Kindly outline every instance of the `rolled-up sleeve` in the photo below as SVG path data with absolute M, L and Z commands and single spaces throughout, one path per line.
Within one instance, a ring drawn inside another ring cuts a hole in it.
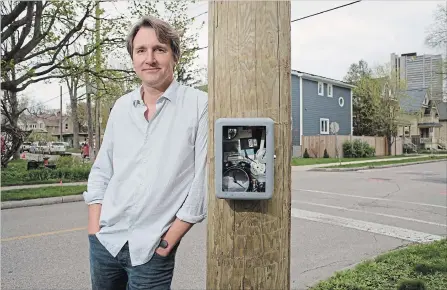
M 83 194 L 84 199 L 87 204 L 101 204 L 109 182 L 113 174 L 113 121 L 114 115 L 112 110 L 105 130 L 102 144 L 91 169 L 88 180 L 87 189 Z
M 192 224 L 201 222 L 205 219 L 207 212 L 207 152 L 208 130 L 208 106 L 206 105 L 199 119 L 195 143 L 195 157 L 194 178 L 187 197 L 182 206 L 177 213 L 177 217 L 181 220 Z

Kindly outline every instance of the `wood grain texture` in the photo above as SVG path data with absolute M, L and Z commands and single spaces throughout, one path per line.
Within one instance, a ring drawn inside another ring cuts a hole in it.
M 290 87 L 290 1 L 211 1 L 209 5 L 209 40 L 208 81 L 209 103 L 209 157 L 207 263 L 207 289 L 290 289 L 290 244 L 291 160 Z M 214 121 L 221 117 L 269 117 L 275 121 L 275 187 L 272 200 L 263 201 L 242 201 L 220 200 L 215 197 L 214 180 L 215 161 L 214 156 Z

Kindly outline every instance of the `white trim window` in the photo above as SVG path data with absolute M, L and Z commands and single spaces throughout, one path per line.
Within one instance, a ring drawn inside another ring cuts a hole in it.
M 324 96 L 324 83 L 322 82 L 318 82 L 318 95 L 320 96 Z
M 344 98 L 343 97 L 339 97 L 338 102 L 340 107 L 343 107 L 344 105 Z
M 327 84 L 327 96 L 329 97 L 333 97 L 333 85 L 331 84 Z
M 324 135 L 329 134 L 329 119 L 327 118 L 320 118 L 320 134 Z

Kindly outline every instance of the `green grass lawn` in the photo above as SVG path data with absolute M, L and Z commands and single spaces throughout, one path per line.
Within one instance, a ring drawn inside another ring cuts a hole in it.
M 312 165 L 321 164 L 336 163 L 340 162 L 338 158 L 293 158 L 292 161 L 292 166 L 299 166 Z M 409 157 L 405 155 L 398 155 L 396 156 L 385 156 L 377 157 L 355 158 L 341 158 L 341 162 L 358 161 L 366 160 L 385 159 L 396 158 Z
M 389 160 L 373 162 L 368 162 L 352 164 L 348 164 L 336 165 L 324 167 L 325 168 L 348 168 L 367 167 L 372 168 L 374 167 L 393 164 L 400 164 L 417 162 L 424 161 L 436 160 L 447 159 L 447 157 L 445 156 L 430 156 L 426 157 L 412 158 L 410 157 L 406 159 L 396 160 Z
M 21 189 L 3 191 L 1 195 L 1 201 L 25 200 L 32 199 L 40 198 L 55 197 L 73 195 L 81 194 L 87 189 L 87 185 L 78 185 L 76 186 L 53 186 L 37 188 Z
M 311 290 L 411 290 L 428 290 L 447 289 L 447 239 L 431 243 L 412 245 L 408 247 L 381 255 L 374 259 L 363 262 L 352 269 L 338 272 L 330 278 L 315 285 Z

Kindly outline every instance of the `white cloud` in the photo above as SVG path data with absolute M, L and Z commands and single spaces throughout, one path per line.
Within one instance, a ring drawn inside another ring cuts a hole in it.
M 362 1 L 362 2 L 292 23 L 291 28 L 291 51 L 292 68 L 337 79 L 342 79 L 351 63 L 357 62 L 361 59 L 366 60 L 370 65 L 383 64 L 390 60 L 390 54 L 394 52 L 398 54 L 410 52 L 415 52 L 419 54 L 442 53 L 442 52 L 430 50 L 424 43 L 426 32 L 433 19 L 433 13 L 438 3 L 443 5 L 444 1 Z M 292 1 L 291 19 L 295 19 L 351 2 L 351 1 L 301 1 Z M 38 99 L 43 101 L 53 98 L 59 94 L 58 85 L 35 84 L 27 90 L 28 95 L 35 95 Z M 208 45 L 208 14 L 197 17 L 197 21 L 205 21 L 205 27 L 201 30 L 199 40 L 199 47 L 204 47 Z M 199 14 L 207 10 L 207 3 L 203 1 L 192 5 L 189 13 L 191 17 Z M 199 52 L 199 64 L 207 67 L 208 57 L 208 50 L 204 49 Z M 124 11 L 126 3 L 116 2 L 117 11 Z M 59 99 L 46 103 L 56 109 L 59 105 Z M 68 101 L 68 96 L 64 95 L 64 103 Z

